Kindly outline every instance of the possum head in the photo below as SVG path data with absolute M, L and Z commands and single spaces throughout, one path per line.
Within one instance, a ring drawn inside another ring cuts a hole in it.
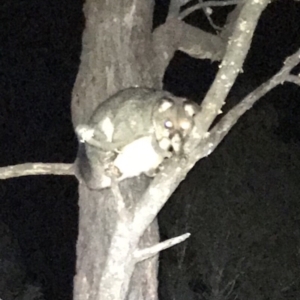
M 173 97 L 167 97 L 159 100 L 153 112 L 153 124 L 156 138 L 158 142 L 160 147 L 165 150 L 170 150 L 179 155 L 182 151 L 184 142 L 186 138 L 194 127 L 194 118 L 195 114 L 199 111 L 199 107 L 196 103 L 187 100 L 183 98 Z

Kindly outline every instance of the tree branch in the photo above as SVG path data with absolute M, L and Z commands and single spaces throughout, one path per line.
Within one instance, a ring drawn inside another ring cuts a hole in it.
M 202 59 L 209 59 L 213 61 L 220 61 L 224 55 L 226 47 L 226 43 L 233 30 L 236 20 L 236 16 L 240 11 L 240 7 L 243 3 L 243 0 L 227 1 L 217 2 L 219 1 L 211 1 L 197 4 L 196 7 L 203 8 L 211 6 L 221 6 L 239 4 L 231 14 L 230 12 L 226 25 L 223 30 L 219 35 L 212 34 L 190 25 L 182 21 L 180 17 L 177 16 L 176 12 L 185 1 L 173 0 L 170 4 L 170 10 L 169 15 L 165 23 L 157 28 L 153 33 L 153 48 L 156 54 L 155 65 L 163 74 L 170 61 L 173 57 L 176 50 L 182 51 L 195 58 Z
M 300 49 L 284 61 L 283 66 L 279 71 L 266 82 L 261 85 L 247 96 L 238 104 L 234 107 L 215 125 L 211 131 L 211 134 L 208 141 L 212 145 L 211 151 L 213 151 L 230 130 L 236 123 L 239 118 L 248 110 L 261 98 L 271 90 L 277 86 L 285 81 L 289 81 L 291 77 L 290 73 L 293 68 L 300 63 Z
M 222 29 L 222 27 L 216 25 L 211 17 L 211 15 L 213 12 L 213 10 L 209 7 L 203 9 L 202 10 L 206 17 L 208 21 L 211 26 L 216 32 L 220 32 Z M 197 0 L 200 2 L 198 3 L 203 3 L 203 0 Z
M 20 164 L 12 166 L 4 167 L 0 167 L 0 179 L 7 179 L 17 177 L 35 175 L 74 175 L 74 169 L 73 164 L 53 163 L 23 163 L 25 164 Z
M 178 50 L 180 50 L 195 58 L 202 59 L 209 59 L 212 61 L 220 61 L 223 57 L 225 52 L 226 46 L 226 41 L 221 39 L 219 36 L 206 32 L 198 28 L 192 26 L 181 21 L 182 30 L 184 31 L 184 35 L 180 41 L 178 45 Z
M 297 76 L 293 75 L 289 75 L 286 80 L 288 82 L 290 82 L 296 84 L 300 86 L 300 74 Z
M 245 0 L 229 0 L 227 1 L 208 1 L 199 3 L 193 6 L 186 9 L 179 14 L 179 19 L 181 19 L 181 20 L 188 16 L 190 14 L 197 10 L 210 7 L 217 7 L 234 5 L 239 4 L 243 2 L 245 2 Z
M 163 74 L 172 58 L 173 58 L 175 51 L 180 50 L 195 58 L 208 59 L 213 60 L 211 61 L 221 60 L 224 54 L 226 43 L 218 36 L 206 32 L 183 22 L 175 18 L 170 18 L 162 25 L 155 29 L 153 33 L 153 48 L 156 54 L 155 65 Z
M 300 62 L 300 48 L 296 53 L 289 57 L 285 60 L 283 68 L 269 80 L 251 93 L 225 115 L 218 124 L 214 126 L 210 133 L 206 135 L 200 141 L 196 134 L 187 153 L 191 153 L 186 159 L 178 160 L 172 158 L 168 160 L 164 166 L 164 170 L 157 175 L 152 182 L 137 205 L 134 214 L 133 228 L 143 232 L 149 225 L 153 221 L 155 217 L 177 187 L 184 179 L 189 170 L 193 167 L 198 160 L 209 155 L 220 143 L 240 117 L 258 100 L 262 97 L 269 91 L 286 80 L 289 76 L 290 71 Z
M 205 135 L 215 118 L 220 112 L 222 107 L 225 103 L 225 99 L 229 92 L 239 73 L 241 72 L 243 63 L 250 47 L 254 31 L 256 27 L 259 17 L 268 4 L 270 0 L 248 0 L 243 6 L 239 15 L 239 17 L 233 30 L 232 36 L 228 41 L 226 53 L 219 67 L 219 71 L 211 87 L 201 105 L 202 110 L 196 117 L 196 123 L 199 130 L 197 133 L 200 137 Z
M 161 251 L 169 248 L 177 244 L 182 242 L 188 238 L 190 237 L 190 233 L 186 233 L 182 235 L 177 237 L 172 238 L 160 243 L 144 249 L 142 249 L 135 251 L 134 256 L 136 258 L 137 262 L 139 262 L 149 258 L 157 254 Z
M 180 7 L 183 5 L 180 0 L 171 0 L 169 6 L 168 14 L 167 19 L 174 17 L 177 17 L 178 16 L 180 11 Z

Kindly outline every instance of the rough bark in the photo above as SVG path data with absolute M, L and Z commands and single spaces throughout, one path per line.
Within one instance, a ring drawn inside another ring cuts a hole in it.
M 115 1 L 87 0 L 84 6 L 84 12 L 86 19 L 86 26 L 83 36 L 83 46 L 81 58 L 81 64 L 73 92 L 72 113 L 74 126 L 85 122 L 98 104 L 120 89 L 136 85 L 159 88 L 161 87 L 163 74 L 156 71 L 154 61 L 154 54 L 151 44 L 153 1 Z M 146 260 L 135 265 L 129 257 L 135 249 L 128 249 L 125 241 L 123 250 L 121 243 L 118 256 L 128 263 L 116 267 L 115 274 L 110 273 L 108 258 L 112 256 L 113 246 L 113 238 L 121 223 L 124 227 L 124 239 L 129 238 L 130 234 L 126 228 L 126 222 L 120 223 L 116 200 L 110 189 L 106 189 L 99 192 L 89 190 L 83 185 L 79 185 L 79 205 L 80 209 L 79 224 L 79 235 L 77 245 L 77 272 L 74 283 L 74 299 L 78 300 L 89 299 L 125 299 L 125 295 L 128 294 L 127 299 L 157 299 L 157 257 Z M 120 184 L 120 190 L 129 211 L 140 198 L 149 183 L 149 179 L 144 176 L 131 180 L 127 180 Z M 146 231 L 139 243 L 141 247 L 153 245 L 158 242 L 158 231 L 156 219 Z M 134 267 L 135 269 L 130 284 L 129 292 L 126 288 L 126 283 L 131 277 Z M 135 237 L 138 243 L 139 237 Z M 109 283 L 108 278 L 112 279 Z
M 84 13 L 86 20 L 85 29 L 83 35 L 83 46 L 79 71 L 73 91 L 72 110 L 73 123 L 76 125 L 85 121 L 89 118 L 95 107 L 109 96 L 121 89 L 132 86 L 136 86 L 161 87 L 163 74 L 159 74 L 155 69 L 154 60 L 154 53 L 152 49 L 152 17 L 154 1 L 141 1 L 143 2 L 129 0 L 120 2 L 99 0 L 87 0 L 84 6 Z
M 122 182 L 119 187 L 97 191 L 88 190 L 83 184 L 79 184 L 79 204 L 80 208 L 79 233 L 77 248 L 77 271 L 74 288 L 74 300 L 147 299 L 157 299 L 157 257 L 155 253 L 175 243 L 175 239 L 157 245 L 159 237 L 155 216 L 175 189 L 198 160 L 210 154 L 222 140 L 241 115 L 246 111 L 263 95 L 278 84 L 287 81 L 299 84 L 299 78 L 290 72 L 300 62 L 300 50 L 286 60 L 282 69 L 268 81 L 228 112 L 213 128 L 209 129 L 225 102 L 226 97 L 238 74 L 242 69 L 243 62 L 250 46 L 255 27 L 262 12 L 268 4 L 268 0 L 253 0 L 241 1 L 230 15 L 227 24 L 219 36 L 209 34 L 183 23 L 184 11 L 179 13 L 180 8 L 187 0 L 172 0 L 168 17 L 165 23 L 152 32 L 153 1 L 126 0 L 122 1 L 87 0 L 84 7 L 86 26 L 83 37 L 83 46 L 80 67 L 73 92 L 72 113 L 74 127 L 87 121 L 97 105 L 119 90 L 132 86 L 161 87 L 164 72 L 175 51 L 179 49 L 197 58 L 223 59 L 215 81 L 202 104 L 202 110 L 196 117 L 196 126 L 185 144 L 185 153 L 189 154 L 182 160 L 168 159 L 163 169 L 149 185 L 149 178 L 143 176 Z M 64 166 L 55 164 L 42 165 L 38 163 L 1 168 L 0 179 L 35 174 L 72 174 L 73 170 L 71 165 Z M 184 235 L 176 242 L 184 240 L 188 235 Z
M 77 246 L 77 271 L 74 288 L 74 300 L 148 299 L 157 299 L 157 256 L 141 255 L 148 247 L 158 243 L 158 234 L 155 216 L 178 185 L 185 177 L 187 173 L 199 159 L 210 154 L 234 125 L 238 117 L 225 116 L 219 126 L 215 126 L 210 134 L 206 131 L 219 113 L 228 92 L 241 68 L 250 45 L 252 36 L 259 17 L 268 2 L 267 0 L 251 0 L 238 7 L 236 15 L 231 14 L 232 34 L 216 80 L 203 103 L 203 109 L 197 117 L 197 126 L 185 146 L 185 152 L 190 154 L 185 159 L 179 160 L 171 159 L 165 164 L 163 172 L 159 173 L 149 186 L 149 179 L 143 176 L 125 181 L 119 184 L 120 190 L 116 188 L 94 191 L 89 190 L 83 185 L 79 185 L 79 204 L 80 208 L 79 235 Z M 72 112 L 74 126 L 85 122 L 98 104 L 117 91 L 130 86 L 143 86 L 160 88 L 165 70 L 175 51 L 180 49 L 198 58 L 222 59 L 225 47 L 225 41 L 184 24 L 182 20 L 176 19 L 176 9 L 152 35 L 153 2 L 132 0 L 118 2 L 99 0 L 88 0 L 85 5 L 86 27 L 83 37 L 83 45 L 80 68 L 73 92 Z M 202 35 L 204 42 L 198 40 L 202 47 L 195 47 L 196 41 Z M 229 37 L 230 33 L 224 31 L 224 35 Z

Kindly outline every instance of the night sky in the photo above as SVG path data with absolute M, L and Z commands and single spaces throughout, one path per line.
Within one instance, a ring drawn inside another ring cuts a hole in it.
M 204 257 L 220 241 L 229 234 L 233 246 L 240 238 L 240 243 L 248 246 L 239 253 L 228 246 L 227 251 L 237 257 L 250 253 L 262 253 L 265 248 L 269 256 L 267 265 L 278 264 L 291 271 L 291 281 L 299 281 L 300 275 L 290 266 L 299 264 L 300 257 L 296 250 L 300 248 L 300 177 L 298 173 L 300 165 L 300 88 L 290 83 L 286 83 L 271 92 L 257 103 L 239 122 L 211 156 L 199 162 L 161 212 L 160 217 L 162 238 L 169 238 L 189 231 L 193 235 L 185 245 L 188 249 L 182 257 L 183 245 L 164 252 L 161 259 L 161 299 L 171 299 L 175 289 L 178 296 L 184 289 L 166 276 L 170 270 L 183 278 L 182 285 L 186 284 L 193 293 L 209 292 L 211 288 L 201 272 L 190 270 L 189 266 L 196 265 L 198 269 L 209 270 L 209 257 L 202 261 L 197 255 Z M 78 68 L 81 48 L 81 36 L 84 25 L 81 0 L 2 0 L 0 6 L 0 167 L 28 162 L 55 162 L 72 163 L 76 157 L 77 143 L 72 127 L 70 112 L 71 92 Z M 33 176 L 0 181 L 1 208 L 0 220 L 7 224 L 20 244 L 23 262 L 27 268 L 28 278 L 42 287 L 46 299 L 71 299 L 72 283 L 75 265 L 75 245 L 77 233 L 77 180 L 68 176 Z M 285 58 L 295 52 L 300 46 L 300 2 L 281 0 L 270 5 L 262 16 L 243 70 L 229 96 L 227 109 L 237 103 L 242 97 L 269 78 L 280 69 Z M 165 88 L 177 95 L 188 97 L 200 103 L 212 82 L 219 64 L 206 61 L 198 61 L 178 52 L 168 68 L 165 78 Z M 213 32 L 203 13 L 197 12 L 188 17 L 186 21 L 205 30 Z M 167 1 L 157 1 L 154 26 L 163 23 L 167 7 Z M 222 25 L 229 8 L 215 10 L 217 24 Z M 268 299 L 266 292 L 258 287 L 259 299 Z M 294 288 L 294 293 L 290 299 L 300 299 L 300 290 Z M 254 265 L 252 257 L 264 266 L 255 254 L 250 254 L 249 265 Z M 288 279 L 274 276 L 274 286 Z M 179 256 L 184 262 L 186 271 L 179 267 Z M 271 266 L 264 276 L 273 273 Z M 246 290 L 245 286 L 240 283 L 239 288 Z M 272 287 L 271 282 L 263 285 Z

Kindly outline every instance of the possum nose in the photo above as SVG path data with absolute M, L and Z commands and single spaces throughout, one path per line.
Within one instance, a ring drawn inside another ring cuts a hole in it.
M 182 138 L 181 136 L 178 132 L 174 134 L 171 138 L 171 143 L 173 150 L 175 153 L 179 153 L 181 151 L 182 147 Z

